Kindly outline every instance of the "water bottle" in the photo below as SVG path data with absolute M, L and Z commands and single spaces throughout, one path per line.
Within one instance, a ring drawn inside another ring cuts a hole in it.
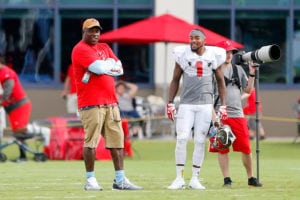
M 213 137 L 216 133 L 217 129 L 215 126 L 212 126 L 209 131 L 209 137 Z
M 90 72 L 86 71 L 83 76 L 82 81 L 84 83 L 88 83 L 88 82 L 90 78 Z

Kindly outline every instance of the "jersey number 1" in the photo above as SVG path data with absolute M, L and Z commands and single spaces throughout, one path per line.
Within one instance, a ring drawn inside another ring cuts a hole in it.
M 196 64 L 197 73 L 197 77 L 202 77 L 203 73 L 203 63 L 201 61 L 197 61 Z

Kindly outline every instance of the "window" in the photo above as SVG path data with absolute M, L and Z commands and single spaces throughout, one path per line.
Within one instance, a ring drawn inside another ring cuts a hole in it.
M 124 70 L 124 75 L 119 78 L 131 82 L 142 84 L 150 84 L 153 82 L 152 78 L 153 70 L 153 66 L 150 58 L 153 53 L 154 52 L 150 50 L 152 45 L 144 45 L 118 44 L 118 55 L 123 64 Z M 150 17 L 151 13 L 150 11 L 145 11 L 141 10 L 133 12 L 128 10 L 121 10 L 119 13 L 119 27 L 125 26 L 140 20 Z
M 217 10 L 203 11 L 202 10 L 198 12 L 198 16 L 199 18 L 198 23 L 199 25 L 209 29 L 212 31 L 224 36 L 230 38 L 230 12 L 228 11 Z
M 264 46 L 273 44 L 277 44 L 281 48 L 281 52 L 282 56 L 278 61 L 274 62 L 265 63 L 260 66 L 260 81 L 263 83 L 275 83 L 284 84 L 288 82 L 287 77 L 287 69 L 288 67 L 285 55 L 286 47 L 286 42 L 287 38 L 286 33 L 287 26 L 286 21 L 287 13 L 278 11 L 238 11 L 236 15 L 236 30 L 238 30 L 239 37 L 241 38 L 241 43 L 245 45 L 244 50 L 247 52 L 256 50 Z
M 300 13 L 298 10 L 296 13 L 295 11 L 294 28 L 294 36 L 291 43 L 293 46 L 293 57 L 292 55 L 293 63 L 293 76 L 294 74 L 293 82 L 299 84 L 300 82 Z
M 123 5 L 152 5 L 154 0 L 118 0 L 118 4 Z
M 71 61 L 71 52 L 74 45 L 82 38 L 81 31 L 81 26 L 83 18 L 93 17 L 97 18 L 103 28 L 103 33 L 113 30 L 113 11 L 108 9 L 98 11 L 100 10 L 94 11 L 89 10 L 85 12 L 77 10 L 65 10 L 61 12 L 62 19 L 61 20 L 61 27 L 62 33 L 61 37 L 63 42 L 61 42 L 61 82 L 63 82 L 66 75 L 67 69 Z M 109 44 L 113 49 L 115 53 L 119 58 L 122 62 L 124 69 L 124 75 L 117 78 L 119 78 L 131 82 L 148 85 L 152 83 L 153 65 L 150 65 L 150 57 L 153 53 L 150 51 L 151 45 L 145 45 L 117 44 L 117 48 L 113 48 L 113 44 Z M 140 10 L 132 12 L 132 10 L 120 10 L 118 19 L 119 27 L 127 25 L 150 16 L 151 11 L 145 10 Z M 101 35 L 100 40 L 101 42 Z
M 231 0 L 196 0 L 196 4 L 199 5 L 218 5 L 216 6 L 225 5 L 229 5 L 231 4 Z
M 122 61 L 124 69 L 124 75 L 120 78 L 127 81 L 132 82 L 146 84 L 152 82 L 150 74 L 150 68 L 149 66 L 150 62 L 149 55 L 150 45 L 119 45 L 119 57 Z
M 140 1 L 132 0 L 93 0 L 89 1 L 77 0 L 72 1 L 68 0 L 40 0 L 28 1 L 10 0 L 0 1 L 1 8 L 0 31 L 0 53 L 6 55 L 8 65 L 15 69 L 19 76 L 23 84 L 27 87 L 56 87 L 62 84 L 64 80 L 67 68 L 71 62 L 71 52 L 75 44 L 82 38 L 81 31 L 82 20 L 86 18 L 94 17 L 99 20 L 103 28 L 103 33 L 111 30 L 116 26 L 122 26 L 147 17 L 151 16 L 153 12 L 153 0 L 144 0 Z M 147 85 L 153 84 L 153 62 L 150 56 L 153 58 L 153 49 L 151 45 L 134 45 L 121 46 L 110 44 L 117 55 L 122 61 L 125 66 L 130 66 L 135 68 L 124 73 L 130 74 L 131 81 L 144 83 Z M 142 73 L 138 69 L 146 69 Z M 117 24 L 115 18 L 119 20 Z M 142 61 L 142 65 L 137 63 Z
M 6 63 L 14 69 L 18 73 L 21 80 L 27 82 L 42 82 L 47 83 L 53 80 L 53 74 L 54 70 L 53 63 L 53 20 L 53 9 L 43 9 L 29 9 L 7 10 L 3 11 L 0 26 L 0 52 L 6 55 Z
M 81 4 L 86 5 L 88 1 L 88 4 L 93 5 L 99 4 L 106 5 L 113 5 L 113 0 L 88 0 L 90 1 L 84 0 L 58 0 L 59 4 L 66 5 L 79 5 Z
M 67 69 L 71 62 L 71 53 L 74 45 L 82 39 L 82 32 L 81 32 L 83 20 L 87 18 L 93 17 L 99 20 L 104 32 L 111 30 L 113 22 L 112 23 L 113 10 L 101 10 L 93 11 L 89 10 L 84 12 L 80 10 L 62 10 L 61 13 L 61 40 L 60 44 L 61 52 L 61 60 L 60 81 L 63 82 L 66 75 Z M 101 13 L 101 15 L 98 14 Z M 101 40 L 101 35 L 100 38 Z
M 246 6 L 253 5 L 257 6 L 262 5 L 279 6 L 285 6 L 289 5 L 289 0 L 262 0 L 264 1 L 260 0 L 233 0 L 234 5 L 240 6 L 238 5 Z
M 0 0 L 0 4 L 1 3 L 9 5 L 28 5 L 43 4 L 52 4 L 53 2 L 53 0 L 4 0 L 2 3 Z

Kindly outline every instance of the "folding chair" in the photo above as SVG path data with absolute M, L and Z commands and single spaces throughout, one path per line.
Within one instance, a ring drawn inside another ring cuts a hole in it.
M 165 110 L 165 102 L 162 97 L 153 95 L 149 95 L 147 98 L 147 102 L 145 104 L 146 109 L 147 108 L 148 113 L 146 116 L 146 137 L 151 138 L 155 135 L 167 136 L 168 133 L 171 136 L 175 136 L 175 128 L 174 123 L 169 120 L 166 115 Z
M 0 162 L 4 162 L 7 160 L 7 156 L 1 151 L 7 147 L 15 144 L 20 148 L 26 152 L 28 152 L 34 155 L 34 158 L 32 158 L 36 161 L 45 161 L 47 160 L 47 156 L 42 152 L 38 150 L 42 144 L 43 139 L 39 136 L 31 134 L 27 134 L 13 133 L 13 135 L 14 139 L 5 143 L 2 143 L 1 141 L 0 148 Z M 29 147 L 25 142 L 25 140 L 32 139 L 32 138 L 36 139 L 36 148 L 35 150 Z M 2 142 L 2 137 L 1 140 Z

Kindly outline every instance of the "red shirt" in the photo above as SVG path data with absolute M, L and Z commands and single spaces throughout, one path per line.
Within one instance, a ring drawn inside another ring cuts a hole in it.
M 256 110 L 256 102 L 255 104 L 256 98 L 255 89 L 253 89 L 250 94 L 250 95 L 247 100 L 247 102 L 244 108 L 243 109 L 244 114 L 246 115 L 250 115 L 255 114 Z M 258 108 L 259 112 L 263 111 L 262 110 L 262 107 L 260 102 L 259 101 Z
M 26 94 L 21 84 L 15 71 L 10 68 L 6 66 L 2 66 L 4 67 L 0 68 L 0 82 L 2 86 L 5 81 L 10 79 L 14 81 L 14 85 L 11 94 L 8 99 L 1 103 L 2 106 L 6 106 L 17 101 L 22 99 L 26 97 Z
M 87 106 L 108 104 L 117 103 L 117 99 L 115 89 L 115 81 L 113 76 L 102 74 L 104 75 L 99 75 L 91 73 L 88 83 L 83 83 L 82 78 L 84 74 L 87 70 L 89 65 L 96 60 L 103 60 L 108 58 L 112 58 L 116 60 L 119 60 L 108 45 L 104 43 L 98 43 L 94 45 L 90 45 L 81 40 L 74 47 L 72 51 L 72 63 L 74 68 L 75 82 L 77 90 L 78 102 L 78 108 L 81 108 Z
M 68 69 L 67 74 L 68 78 L 69 76 L 70 82 L 69 93 L 72 94 L 76 93 L 76 85 L 74 73 L 73 70 L 74 72 L 73 67 L 73 65 L 71 64 Z

